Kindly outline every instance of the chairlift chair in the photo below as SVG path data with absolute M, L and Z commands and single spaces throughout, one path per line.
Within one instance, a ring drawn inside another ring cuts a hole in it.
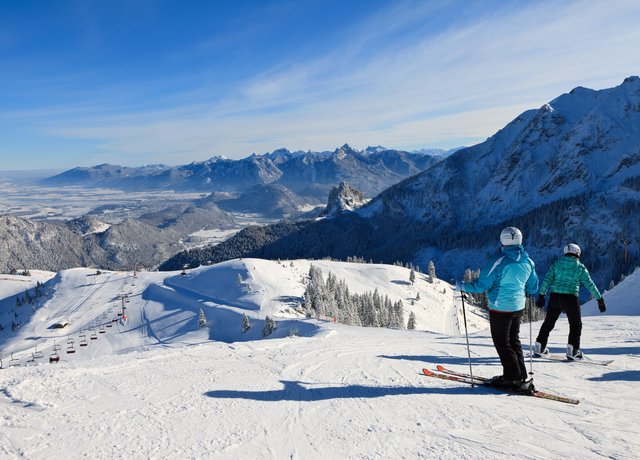
M 97 338 L 98 338 L 96 333 L 95 330 L 92 329 L 92 331 L 90 337 L 91 340 L 97 340 Z
M 60 345 L 55 343 L 55 342 L 54 340 L 53 351 L 54 353 L 60 350 L 61 348 L 61 346 Z
M 54 352 L 50 355 L 49 360 L 50 363 L 55 363 L 59 362 L 60 358 L 59 355 Z
M 12 352 L 11 354 L 11 358 L 9 361 L 9 367 L 18 366 L 20 366 L 20 360 L 15 358 L 14 357 Z
M 88 340 L 87 342 L 86 338 L 84 338 L 80 340 L 79 345 L 80 347 L 84 347 L 88 346 Z
M 74 343 L 74 339 L 69 336 L 68 337 L 67 344 L 73 345 L 72 344 Z
M 33 347 L 35 348 L 33 355 L 34 360 L 35 359 L 39 359 L 43 358 L 43 352 L 37 350 L 37 346 Z
M 75 348 L 72 343 L 66 350 L 66 353 L 69 354 L 74 354 L 76 352 Z

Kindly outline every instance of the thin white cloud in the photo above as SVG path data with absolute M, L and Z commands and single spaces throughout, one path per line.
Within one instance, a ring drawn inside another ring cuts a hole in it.
M 527 108 L 534 108 L 577 85 L 599 88 L 619 84 L 624 77 L 640 72 L 640 54 L 634 50 L 640 41 L 640 3 L 632 1 L 606 2 L 539 2 L 525 8 L 487 15 L 436 35 L 425 33 L 422 39 L 409 43 L 384 40 L 433 11 L 396 6 L 354 27 L 352 42 L 339 47 L 330 54 L 295 63 L 276 63 L 273 68 L 240 85 L 223 100 L 197 100 L 207 92 L 192 94 L 185 104 L 158 111 L 117 112 L 86 117 L 66 116 L 59 122 L 48 123 L 49 132 L 65 137 L 100 140 L 104 152 L 135 154 L 156 154 L 160 162 L 177 163 L 186 159 L 202 159 L 215 154 L 239 157 L 284 146 L 294 149 L 329 149 L 346 142 L 361 146 L 370 145 L 403 146 L 456 145 L 463 139 L 483 140 Z

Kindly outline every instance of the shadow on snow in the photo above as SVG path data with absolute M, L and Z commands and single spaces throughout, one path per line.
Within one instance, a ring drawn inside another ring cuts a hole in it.
M 279 390 L 253 391 L 231 390 L 214 390 L 204 393 L 206 397 L 224 399 L 244 399 L 258 401 L 317 401 L 335 399 L 358 398 L 377 398 L 389 396 L 431 394 L 448 394 L 455 395 L 485 393 L 484 389 L 472 388 L 468 386 L 460 386 L 441 388 L 436 387 L 368 386 L 356 385 L 342 386 L 312 387 L 308 388 L 303 386 L 304 382 L 294 381 L 280 381 L 285 387 Z M 487 390 L 486 395 L 492 392 Z
M 378 355 L 379 358 L 399 360 L 404 360 L 420 362 L 426 365 L 430 364 L 437 365 L 435 364 L 468 365 L 468 356 L 462 356 L 459 357 L 449 356 L 417 355 Z M 490 364 L 495 363 L 499 363 L 499 357 L 478 357 L 476 356 L 471 358 L 472 364 L 488 363 Z
M 636 370 L 628 370 L 624 371 L 611 372 L 604 374 L 600 377 L 592 377 L 587 380 L 594 381 L 613 381 L 617 380 L 622 381 L 640 381 L 640 371 Z

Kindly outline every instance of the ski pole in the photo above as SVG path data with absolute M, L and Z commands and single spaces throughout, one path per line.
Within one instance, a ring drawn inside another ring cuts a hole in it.
M 468 335 L 465 304 L 464 300 L 465 298 L 465 293 L 461 291 L 461 299 L 462 303 L 463 315 L 465 330 L 466 341 L 468 354 L 468 359 L 470 371 L 471 383 L 472 389 L 474 386 L 474 381 L 471 362 L 470 351 L 469 340 Z
M 534 373 L 533 370 L 533 357 L 532 334 L 532 305 L 533 301 L 531 296 L 530 295 L 527 299 L 528 304 L 529 316 L 530 333 L 529 335 L 530 341 L 529 354 L 530 366 L 530 370 L 529 374 L 532 378 Z

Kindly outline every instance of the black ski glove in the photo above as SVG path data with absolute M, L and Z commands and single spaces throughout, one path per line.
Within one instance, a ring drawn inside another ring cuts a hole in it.
M 544 308 L 545 304 L 545 296 L 541 294 L 539 294 L 536 302 L 536 306 L 539 308 Z
M 606 306 L 603 298 L 601 298 L 597 300 L 598 306 L 601 313 L 604 313 L 606 310 Z

